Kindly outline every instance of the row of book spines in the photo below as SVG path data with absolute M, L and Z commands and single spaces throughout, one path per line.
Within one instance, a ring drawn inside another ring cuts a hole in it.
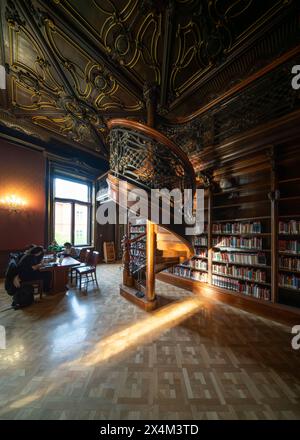
M 205 282 L 207 282 L 208 278 L 206 273 L 196 272 L 190 272 L 192 271 L 188 268 L 185 268 L 177 266 L 175 266 L 172 271 L 169 271 L 175 275 L 194 280 Z
M 284 257 L 279 257 L 279 268 L 290 270 L 293 270 L 300 271 L 300 259 L 296 258 Z
M 298 277 L 294 275 L 290 275 L 279 273 L 278 279 L 279 285 L 283 286 L 292 287 L 290 288 L 300 289 L 300 277 Z
M 146 255 L 146 253 L 145 249 L 141 249 L 142 248 L 138 249 L 131 249 L 130 254 L 131 255 L 142 255 L 140 256 Z
M 213 265 L 212 267 L 212 271 L 219 274 L 227 275 L 239 278 L 243 278 L 250 281 L 262 282 L 266 282 L 266 272 L 264 271 L 258 270 L 254 270 L 250 268 L 246 268 L 233 266 L 226 267 L 228 266 Z
M 138 246 L 130 247 L 130 251 L 135 251 L 139 250 L 140 251 L 144 251 L 146 250 L 146 246 L 140 245 Z
M 224 263 L 231 263 L 255 265 L 266 265 L 266 258 L 265 254 L 243 254 L 235 253 L 237 254 L 231 253 L 213 253 L 212 258 L 213 260 Z
M 279 246 L 279 251 L 285 252 L 286 251 L 290 251 L 296 253 L 300 253 L 300 241 L 294 240 L 279 240 L 278 244 Z
M 202 252 L 198 251 L 200 252 L 195 252 L 195 258 L 208 258 L 208 253 L 207 251 L 203 252 Z
M 252 254 L 233 253 L 223 252 L 213 252 L 212 257 L 212 259 L 220 262 L 227 263 L 236 263 L 254 265 L 266 265 L 266 256 L 264 253 Z
M 229 278 L 223 277 L 224 276 L 212 275 L 212 284 L 218 287 L 220 287 L 240 293 L 253 296 L 257 298 L 265 299 L 270 300 L 270 289 L 254 284 L 250 284 Z
M 230 247 L 234 248 L 255 249 L 262 249 L 262 239 L 258 237 L 245 238 L 243 237 L 218 237 L 213 239 L 213 246 L 218 247 Z
M 248 223 L 236 222 L 234 223 L 227 223 L 213 224 L 212 227 L 212 232 L 215 233 L 230 233 L 234 234 L 253 233 L 261 233 L 262 231 L 262 227 L 261 222 L 254 222 Z
M 290 222 L 286 222 L 280 221 L 279 224 L 279 234 L 300 234 L 300 221 L 292 220 L 288 221 Z
M 189 267 L 188 268 L 192 269 L 207 270 L 208 270 L 208 263 L 206 261 L 196 260 L 191 260 L 184 265 Z
M 207 238 L 203 237 L 196 237 L 194 240 L 194 246 L 206 246 L 208 245 L 208 241 Z
M 134 227 L 131 227 L 130 229 L 130 233 L 134 234 L 138 234 L 145 233 L 146 231 L 146 227 L 144 226 L 138 226 Z

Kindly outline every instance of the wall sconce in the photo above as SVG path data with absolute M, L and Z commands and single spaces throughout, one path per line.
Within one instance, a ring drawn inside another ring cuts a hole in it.
M 10 195 L 5 197 L 0 200 L 0 204 L 4 207 L 3 208 L 8 210 L 8 211 L 17 213 L 21 211 L 26 205 L 26 201 L 23 199 L 14 195 Z

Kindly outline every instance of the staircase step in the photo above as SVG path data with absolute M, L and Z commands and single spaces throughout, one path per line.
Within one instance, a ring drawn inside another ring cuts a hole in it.
M 139 293 L 137 289 L 126 286 L 123 284 L 120 285 L 120 293 L 123 297 L 137 305 L 146 311 L 150 311 L 154 310 L 157 306 L 157 300 L 151 301 L 147 301 L 147 297 L 140 298 L 135 294 Z

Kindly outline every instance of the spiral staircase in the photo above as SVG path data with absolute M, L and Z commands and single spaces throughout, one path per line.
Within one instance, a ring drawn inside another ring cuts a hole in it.
M 157 305 L 157 298 L 155 294 L 155 274 L 189 259 L 193 256 L 193 248 L 190 236 L 185 235 L 186 224 L 183 210 L 181 210 L 182 223 L 175 222 L 175 207 L 171 202 L 170 221 L 166 224 L 156 224 L 151 221 L 151 211 L 150 196 L 153 189 L 166 189 L 170 191 L 174 189 L 180 189 L 183 195 L 185 189 L 191 189 L 193 194 L 195 193 L 195 177 L 193 168 L 186 154 L 169 139 L 153 128 L 137 122 L 124 119 L 109 120 L 110 138 L 110 169 L 107 179 L 109 197 L 125 209 L 129 217 L 126 235 L 123 240 L 123 282 L 119 289 L 122 295 L 147 310 L 153 310 Z M 149 195 L 146 210 L 148 214 L 132 223 L 130 219 L 130 212 L 136 201 L 130 203 L 127 199 L 128 192 L 124 195 L 124 182 L 126 182 L 127 191 L 143 189 Z M 130 231 L 132 227 L 139 227 L 143 233 L 131 235 Z M 160 204 L 159 209 L 160 223 L 163 215 L 164 205 Z M 133 249 L 145 251 L 139 253 L 139 257 L 133 256 Z

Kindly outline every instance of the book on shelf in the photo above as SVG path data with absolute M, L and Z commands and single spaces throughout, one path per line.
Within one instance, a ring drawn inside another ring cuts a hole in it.
M 300 234 L 300 221 L 292 220 L 291 220 L 287 222 L 281 221 L 279 221 L 279 234 L 291 234 L 289 235 L 296 234 Z
M 189 268 L 180 266 L 175 266 L 175 267 L 167 269 L 167 272 L 172 273 L 175 275 L 185 278 L 191 279 L 196 281 L 207 282 L 207 273 L 193 271 L 193 268 Z
M 296 254 L 300 254 L 300 241 L 296 240 L 279 240 L 278 242 L 279 248 L 279 252 L 284 252 Z
M 252 296 L 259 299 L 263 299 L 269 301 L 271 296 L 270 289 L 256 284 L 251 284 L 247 282 L 242 281 L 217 275 L 212 275 L 212 283 L 213 285 L 240 293 L 244 295 Z
M 291 288 L 297 290 L 299 290 L 300 288 L 300 277 L 298 276 L 279 273 L 278 279 L 279 287 L 284 287 Z
M 248 234 L 261 233 L 262 231 L 262 227 L 261 222 L 236 222 L 232 223 L 228 222 L 230 223 L 214 223 L 212 226 L 212 231 L 215 235 L 216 233 L 220 234 L 224 233 L 225 234 L 243 234 L 250 233 Z
M 188 268 L 180 266 L 175 266 L 174 268 L 173 266 L 173 271 L 172 271 L 175 275 L 187 278 L 190 278 L 190 268 Z
M 215 264 L 213 264 L 212 269 L 213 273 L 232 276 L 233 277 L 242 278 L 246 280 L 257 282 L 261 282 L 266 283 L 266 272 L 261 270 L 254 270 L 253 268 L 245 267 L 227 266 Z
M 196 236 L 194 240 L 194 246 L 207 246 L 208 244 L 208 242 L 207 237 L 200 236 Z
M 196 281 L 200 281 L 206 283 L 207 283 L 208 279 L 207 273 L 200 272 L 194 271 L 192 271 L 191 274 L 191 279 Z
M 267 264 L 266 259 L 266 255 L 263 253 L 257 252 L 259 253 L 248 253 L 228 252 L 213 252 L 212 257 L 213 260 L 225 263 L 234 263 L 254 265 L 265 265 Z
M 133 234 L 138 234 L 138 235 L 146 232 L 146 226 L 144 225 L 131 225 L 130 228 L 130 233 Z
M 130 244 L 130 249 L 129 251 L 130 259 L 129 263 L 131 271 L 133 272 L 144 265 L 146 260 L 146 237 L 142 237 L 142 238 L 137 240 Z M 130 238 L 133 239 L 146 232 L 146 225 L 142 224 L 136 225 L 131 224 L 129 229 L 130 233 Z
M 253 249 L 262 249 L 262 245 L 263 243 L 262 238 L 258 237 L 253 237 L 249 238 L 232 236 L 228 237 L 224 237 L 220 236 L 216 238 L 213 238 L 213 246 L 215 247 L 219 247 L 238 248 L 250 250 Z
M 279 259 L 279 269 L 282 269 L 298 271 L 300 272 L 300 259 L 291 257 L 280 256 Z
M 196 248 L 195 251 L 195 258 L 207 258 L 208 256 L 208 251 L 206 250 L 204 250 L 200 248 Z
M 192 268 L 203 270 L 207 270 L 208 268 L 208 262 L 203 260 L 195 259 L 192 260 L 191 259 L 189 263 Z

